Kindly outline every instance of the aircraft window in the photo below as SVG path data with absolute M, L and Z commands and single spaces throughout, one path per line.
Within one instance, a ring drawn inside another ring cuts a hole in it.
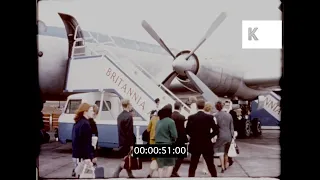
M 152 52 L 156 53 L 163 54 L 163 49 L 159 46 L 155 45 L 151 45 L 152 49 Z
M 102 109 L 102 111 L 109 111 L 108 108 L 108 106 L 111 110 L 112 106 L 111 108 L 111 102 L 109 101 L 104 101 Z M 94 103 L 100 108 L 100 100 L 99 100 Z M 107 106 L 106 104 L 107 102 Z
M 83 36 L 85 37 L 89 37 L 89 33 L 87 31 L 83 31 Z
M 88 37 L 90 37 L 89 33 L 93 36 L 92 37 L 98 40 L 100 38 L 98 34 L 99 33 L 94 32 L 90 32 L 88 33 Z
M 99 33 L 98 41 L 102 43 L 111 42 L 112 41 L 110 37 L 108 35 L 104 35 Z
M 85 31 L 81 31 L 83 32 L 83 36 L 85 39 L 90 37 L 89 32 Z M 94 43 L 96 42 L 90 39 L 87 39 L 86 42 L 90 43 Z M 93 33 L 91 32 L 90 32 L 91 34 Z
M 147 52 L 154 53 L 155 52 L 154 45 L 150 44 L 148 44 L 149 48 L 149 51 Z
M 154 52 L 153 47 L 153 45 L 152 44 L 144 43 L 144 48 L 145 46 L 144 50 L 147 52 L 152 53 Z
M 130 49 L 137 50 L 137 48 L 136 41 L 131 40 L 127 39 L 125 39 L 126 47 Z
M 66 114 L 75 114 L 75 112 L 78 108 L 81 103 L 81 100 L 69 100 L 67 106 L 66 110 L 65 111 Z
M 150 51 L 148 47 L 148 44 L 147 44 L 143 42 L 137 42 L 137 49 L 141 51 L 149 52 Z
M 124 42 L 123 38 L 112 36 L 113 40 L 114 40 L 116 45 L 120 47 L 125 48 L 126 47 L 125 40 Z

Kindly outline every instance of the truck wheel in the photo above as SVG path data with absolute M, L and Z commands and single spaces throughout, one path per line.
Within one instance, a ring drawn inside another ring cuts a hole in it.
M 59 138 L 58 133 L 58 128 L 55 128 L 55 132 L 54 136 L 56 141 L 58 141 L 58 136 Z
M 251 123 L 249 119 L 244 119 L 245 123 L 245 137 L 250 137 L 251 133 Z
M 237 132 L 240 134 L 238 134 L 239 138 L 246 138 L 250 137 L 251 133 L 251 125 L 250 120 L 242 118 L 240 121 L 242 121 L 238 124 L 240 125 L 239 130 L 241 132 Z
M 261 123 L 259 119 L 258 118 L 254 118 L 252 121 L 251 126 L 253 127 L 251 127 L 253 134 L 253 135 L 257 137 L 257 136 L 261 136 L 262 132 L 261 127 Z

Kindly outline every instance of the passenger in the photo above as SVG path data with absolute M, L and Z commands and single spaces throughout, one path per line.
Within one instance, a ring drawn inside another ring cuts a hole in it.
M 205 105 L 205 100 L 198 100 L 197 105 L 198 113 L 189 116 L 186 129 L 187 134 L 190 136 L 190 142 L 188 150 L 191 154 L 191 160 L 190 164 L 188 177 L 195 177 L 195 172 L 197 168 L 199 160 L 202 154 L 204 159 L 205 160 L 209 171 L 212 177 L 217 177 L 217 174 L 213 159 L 213 149 L 212 138 L 218 134 L 218 128 L 213 119 L 213 116 L 202 111 Z
M 180 112 L 182 107 L 180 102 L 176 102 L 174 105 L 174 110 L 171 116 L 171 117 L 174 121 L 176 126 L 178 137 L 175 143 L 175 145 L 179 146 L 184 145 L 188 142 L 188 139 L 186 135 L 185 124 L 186 119 L 185 118 Z M 178 158 L 176 161 L 175 165 L 172 172 L 171 177 L 180 177 L 178 173 L 177 173 L 184 159 L 185 158 Z
M 132 107 L 131 110 L 128 112 L 131 114 L 132 118 L 136 117 L 136 113 Z M 136 143 L 136 137 L 134 133 L 133 136 L 134 141 L 133 139 L 135 145 Z
M 190 96 L 188 100 L 188 101 L 190 104 L 190 111 L 189 115 L 196 114 L 198 111 L 196 103 L 197 102 L 197 98 L 194 96 Z M 199 161 L 202 171 L 202 173 L 206 174 L 208 173 L 206 169 L 206 165 L 203 157 L 201 154 L 200 161 Z M 190 139 L 190 138 L 187 134 L 188 139 Z
M 208 170 L 206 162 L 203 157 L 202 154 L 199 161 L 200 165 L 200 168 L 203 174 L 208 174 Z M 206 103 L 203 110 L 204 110 L 205 113 L 210 114 L 211 114 L 212 109 L 212 105 L 210 103 Z M 210 107 L 211 105 L 211 109 Z
M 232 116 L 228 113 L 224 111 L 222 111 L 223 107 L 222 103 L 221 102 L 217 102 L 215 106 L 218 111 L 215 115 L 219 129 L 219 134 L 216 142 L 214 145 L 214 150 L 219 157 L 220 157 L 221 167 L 222 168 L 221 173 L 224 173 L 227 167 L 228 159 L 228 152 L 234 133 L 233 121 Z
M 156 107 L 157 112 L 159 110 L 160 100 L 161 99 L 157 98 L 155 99 Z
M 91 162 L 94 156 L 93 152 L 92 143 L 92 131 L 90 126 L 89 119 L 93 117 L 94 113 L 93 108 L 92 106 L 86 103 L 82 103 L 76 111 L 76 114 L 74 119 L 75 121 L 72 132 L 72 156 L 75 160 L 76 164 L 82 160 L 86 162 Z M 72 175 L 75 176 L 75 174 L 74 169 Z
M 239 121 L 237 115 L 237 114 L 231 107 L 231 110 L 229 112 L 230 115 L 232 116 L 234 128 L 234 138 L 237 137 L 238 131 L 238 125 L 239 127 L 238 123 Z M 232 158 L 230 157 L 228 157 L 229 166 L 231 166 L 233 163 L 234 162 Z M 227 105 L 231 103 L 228 101 L 225 102 L 226 106 Z
M 135 139 L 133 128 L 133 118 L 130 112 L 132 108 L 130 101 L 128 99 L 124 99 L 120 102 L 122 103 L 123 110 L 119 115 L 117 119 L 119 146 L 119 153 L 124 157 L 128 155 L 129 153 L 133 148 L 134 143 Z M 114 178 L 118 178 L 120 173 L 124 167 L 124 161 L 122 161 L 118 167 L 116 169 L 113 175 Z M 131 170 L 126 170 L 129 177 L 130 178 L 134 178 L 134 177 Z
M 197 104 L 196 106 L 197 98 L 194 96 L 190 96 L 188 100 L 190 104 L 190 111 L 191 109 L 190 115 L 197 113 Z
M 93 108 L 94 114 L 93 118 L 90 118 L 89 121 L 92 132 L 92 137 L 94 137 L 98 138 L 98 130 L 95 120 L 94 120 L 97 116 L 99 111 L 99 107 L 97 105 L 93 105 Z M 93 147 L 94 157 L 92 161 L 94 166 L 97 166 L 97 139 L 96 142 L 94 146 Z
M 174 122 L 171 118 L 172 112 L 172 105 L 168 104 L 161 109 L 159 110 L 158 115 L 160 120 L 157 122 L 156 129 L 155 140 L 155 144 L 163 145 L 164 144 L 172 145 L 178 137 L 176 127 Z M 159 178 L 166 177 L 170 177 L 172 173 L 173 167 L 175 164 L 175 158 L 162 158 L 162 157 L 156 159 L 158 166 Z
M 206 101 L 204 108 L 204 112 L 210 115 L 212 115 L 213 107 L 211 103 L 207 102 Z M 203 166 L 202 171 L 204 174 L 208 174 L 208 171 L 206 163 L 203 158 L 203 157 L 202 155 L 200 159 L 202 159 Z M 212 139 L 212 143 L 215 143 L 217 138 L 217 136 L 214 136 Z M 213 119 L 215 122 L 216 125 L 216 121 L 214 117 Z M 211 134 L 213 132 L 212 128 L 211 130 Z
M 155 135 L 156 125 L 159 119 L 159 115 L 158 117 L 157 112 L 158 111 L 154 110 L 150 113 L 152 114 L 151 120 L 150 120 L 147 128 L 147 132 L 149 132 L 149 144 L 155 144 Z M 157 168 L 155 167 L 156 163 L 156 158 L 152 158 L 152 161 L 150 165 L 150 171 L 148 176 L 147 177 L 147 178 L 151 178 L 154 172 Z
M 211 103 L 207 102 L 206 101 L 204 108 L 204 112 L 206 112 L 208 114 L 212 114 L 213 107 Z
M 151 119 L 155 111 L 158 112 L 159 110 L 160 100 L 161 99 L 157 98 L 155 100 L 156 105 L 156 109 L 155 109 L 151 111 L 150 112 L 150 119 Z

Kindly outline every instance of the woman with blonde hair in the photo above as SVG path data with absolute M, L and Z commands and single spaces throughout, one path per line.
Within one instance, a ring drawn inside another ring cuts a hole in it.
M 89 119 L 93 117 L 94 115 L 93 107 L 87 103 L 82 103 L 76 111 L 75 118 L 74 116 L 75 123 L 73 127 L 72 134 L 72 157 L 75 158 L 77 163 L 81 161 L 83 161 L 87 163 L 93 163 L 91 162 L 94 157 L 93 149 L 92 144 L 92 132 L 91 127 L 89 121 Z M 75 176 L 74 169 L 72 175 Z
M 156 125 L 159 119 L 159 116 L 157 114 L 157 110 L 153 110 L 152 112 L 151 110 L 151 118 L 148 125 L 147 130 L 147 131 L 149 134 L 149 144 L 155 144 L 155 137 Z M 153 172 L 157 170 L 157 167 L 156 158 L 152 158 L 152 161 L 150 165 L 150 171 L 147 177 L 147 178 L 151 178 L 153 174 Z
M 207 102 L 206 102 L 203 111 L 204 109 L 204 112 L 208 114 L 212 114 L 213 106 L 211 103 Z M 206 163 L 203 158 L 203 157 L 202 155 L 200 160 L 203 164 L 202 172 L 205 174 L 208 174 L 208 171 Z M 216 136 L 214 137 L 212 142 L 214 143 L 215 142 L 217 137 Z
M 213 109 L 213 105 L 211 103 L 207 102 L 206 102 L 204 107 L 204 111 L 209 114 L 211 114 Z

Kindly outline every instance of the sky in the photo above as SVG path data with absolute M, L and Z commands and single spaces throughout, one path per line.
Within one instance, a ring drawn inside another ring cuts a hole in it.
M 227 12 L 227 17 L 225 20 L 205 43 L 200 47 L 196 53 L 202 56 L 211 57 L 218 61 L 227 62 L 245 69 L 253 69 L 252 74 L 256 70 L 262 77 L 266 74 L 280 74 L 280 50 L 243 50 L 241 46 L 241 24 L 242 20 L 281 20 L 281 13 L 278 8 L 280 4 L 280 0 L 172 0 L 78 0 L 66 0 L 62 2 L 50 2 L 40 3 L 39 12 L 39 17 L 48 25 L 63 26 L 62 22 L 57 15 L 57 11 L 69 13 L 75 16 L 83 29 L 145 42 L 155 44 L 157 44 L 141 26 L 141 21 L 145 20 L 150 24 L 169 47 L 179 49 L 193 49 L 204 35 L 206 31 L 218 15 L 222 12 Z

